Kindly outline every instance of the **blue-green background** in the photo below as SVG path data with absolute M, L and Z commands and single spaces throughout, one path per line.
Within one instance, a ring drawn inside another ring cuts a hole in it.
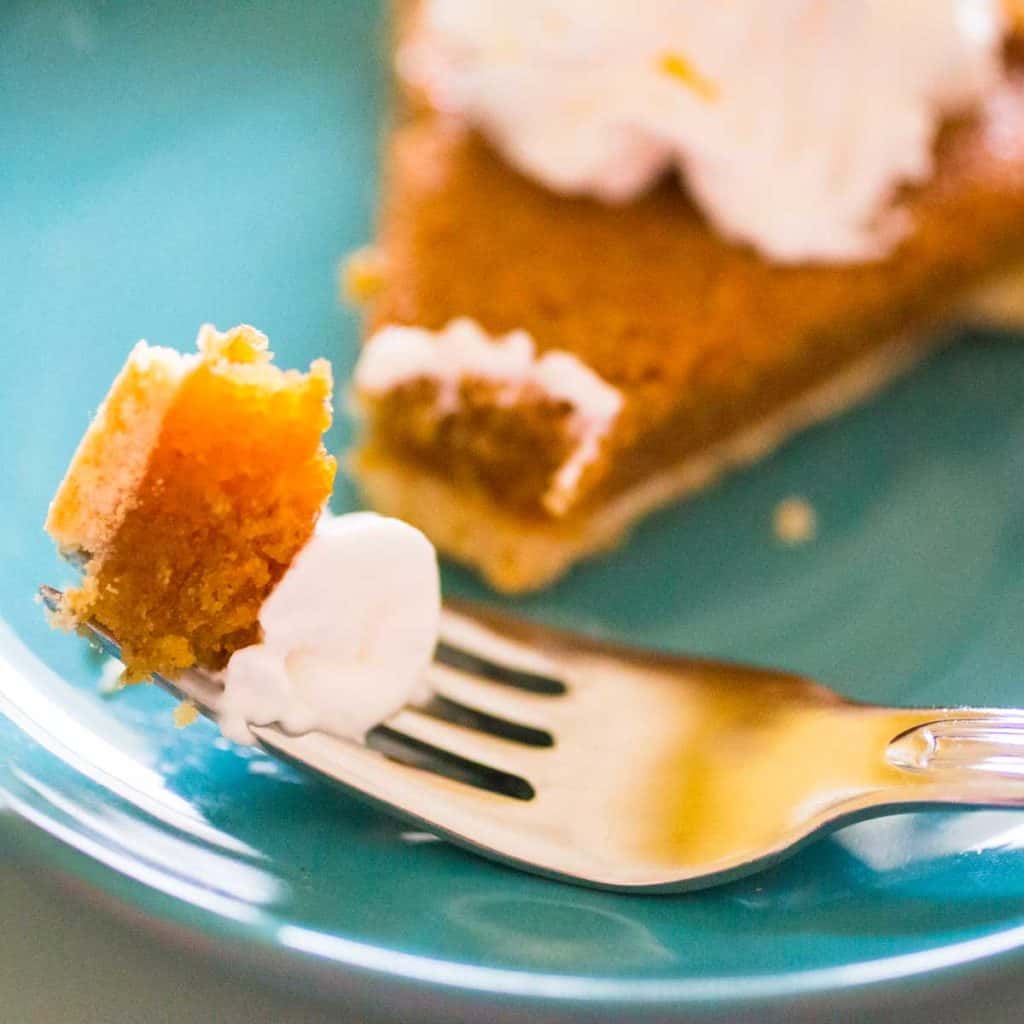
M 0 628 L 0 704 L 23 728 L 0 716 L 0 805 L 19 813 L 1 819 L 40 858 L 144 911 L 251 951 L 316 947 L 327 975 L 380 993 L 394 976 L 566 1000 L 725 1006 L 742 995 L 772 997 L 911 974 L 1016 947 L 1024 924 L 1024 816 L 989 813 L 896 818 L 853 827 L 761 876 L 701 895 L 642 898 L 596 893 L 518 875 L 438 843 L 415 842 L 397 824 L 290 770 L 219 740 L 208 722 L 179 733 L 170 726 L 170 699 L 146 687 L 105 699 L 96 692 L 102 664 L 77 640 L 49 632 L 32 597 L 37 583 L 69 580 L 40 527 L 46 505 L 81 433 L 135 339 L 188 348 L 200 322 L 251 322 L 268 333 L 281 363 L 294 366 L 326 353 L 343 381 L 353 359 L 358 324 L 335 298 L 338 259 L 371 236 L 380 114 L 384 106 L 383 27 L 372 2 L 132 4 L 69 1 L 8 4 L 0 14 Z M 1024 346 L 1008 335 L 971 333 L 867 407 L 807 434 L 771 459 L 694 501 L 652 517 L 621 552 L 582 568 L 552 591 L 513 604 L 526 614 L 628 642 L 741 658 L 807 672 L 863 699 L 911 703 L 1024 704 Z M 779 546 L 770 529 L 773 505 L 793 493 L 807 497 L 819 513 L 819 538 L 800 549 Z M 447 571 L 448 592 L 485 594 L 465 572 Z M 353 495 L 342 481 L 335 506 L 349 507 Z M 345 445 L 345 424 L 331 432 L 335 447 Z

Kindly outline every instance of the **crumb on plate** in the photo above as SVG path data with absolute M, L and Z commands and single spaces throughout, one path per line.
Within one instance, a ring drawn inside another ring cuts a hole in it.
M 195 703 L 189 700 L 182 700 L 175 708 L 173 714 L 173 719 L 175 727 L 179 729 L 185 728 L 193 724 L 199 718 L 199 711 Z
M 789 546 L 796 546 L 814 540 L 817 530 L 817 517 L 813 506 L 805 498 L 794 496 L 780 501 L 775 508 L 773 516 L 773 529 L 777 540 Z

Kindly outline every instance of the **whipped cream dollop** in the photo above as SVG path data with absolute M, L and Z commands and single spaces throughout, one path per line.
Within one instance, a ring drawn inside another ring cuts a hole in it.
M 698 205 L 724 236 L 749 243 L 775 261 L 854 261 L 882 257 L 909 227 L 892 202 L 900 186 L 925 180 L 932 171 L 935 135 L 943 119 L 976 104 L 1002 72 L 1001 43 L 1007 27 L 1000 0 L 736 0 L 725 3 L 690 0 L 425 0 L 416 29 L 399 54 L 399 71 L 443 110 L 454 112 L 486 133 L 512 164 L 557 192 L 590 194 L 607 201 L 628 201 L 670 168 L 677 168 Z
M 440 611 L 439 573 L 434 548 L 422 533 L 402 521 L 367 512 L 323 518 L 309 540 L 264 603 L 259 616 L 263 641 L 234 652 L 223 674 L 224 688 L 218 716 L 223 735 L 242 744 L 254 742 L 249 726 L 279 723 L 289 734 L 318 730 L 338 736 L 356 738 L 426 692 L 424 674 L 437 642 Z

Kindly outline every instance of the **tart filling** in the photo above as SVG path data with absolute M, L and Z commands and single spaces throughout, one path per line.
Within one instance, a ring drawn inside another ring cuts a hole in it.
M 198 353 L 189 355 L 138 343 L 87 432 L 52 503 L 45 527 L 64 553 L 84 563 L 83 585 L 67 594 L 65 609 L 69 623 L 92 617 L 120 642 L 128 680 L 157 672 L 170 675 L 192 666 L 222 668 L 233 651 L 258 639 L 260 606 L 311 535 L 331 490 L 337 463 L 324 450 L 320 437 L 330 424 L 331 371 L 325 360 L 314 363 L 307 375 L 272 367 L 265 336 L 245 325 L 221 334 L 208 325 L 199 332 Z

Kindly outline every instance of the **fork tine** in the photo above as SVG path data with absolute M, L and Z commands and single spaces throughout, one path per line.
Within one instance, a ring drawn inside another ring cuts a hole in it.
M 38 596 L 46 608 L 51 612 L 56 613 L 60 611 L 60 607 L 63 596 L 63 592 L 56 588 L 46 584 L 43 584 L 38 587 Z
M 382 802 L 434 830 L 446 828 L 454 815 L 496 811 L 505 817 L 528 805 L 528 801 L 513 800 L 502 794 L 452 779 L 425 769 L 398 762 L 363 744 L 318 733 L 290 736 L 273 726 L 252 728 L 260 743 L 272 754 L 318 774 L 363 797 Z
M 120 661 L 122 652 L 120 646 L 108 632 L 92 621 L 74 622 L 74 627 L 79 634 L 84 636 L 98 647 L 104 653 Z M 64 596 L 63 592 L 56 588 L 43 584 L 38 589 L 38 594 L 47 610 L 56 615 L 61 613 Z
M 435 660 L 480 677 L 533 693 L 557 696 L 566 693 L 566 687 L 551 661 L 536 649 L 532 649 L 496 632 L 481 621 L 449 606 L 446 601 L 442 618 L 441 641 L 438 645 Z
M 471 649 L 440 642 L 436 648 L 435 661 L 509 687 L 532 693 L 559 696 L 566 692 L 565 684 L 549 674 L 535 672 L 499 661 Z
M 472 762 L 532 781 L 540 774 L 541 765 L 538 761 L 538 755 L 550 748 L 530 747 L 484 733 L 431 716 L 411 708 L 405 708 L 384 723 L 391 729 L 403 735 Z
M 221 687 L 202 673 L 187 671 L 173 681 L 157 674 L 152 675 L 152 681 L 180 700 L 188 700 L 195 704 L 200 712 L 212 718 L 216 717 Z M 76 630 L 110 657 L 121 660 L 122 654 L 120 645 L 107 631 L 92 621 L 76 623 Z M 48 585 L 40 585 L 38 592 L 45 607 L 53 613 L 59 613 L 64 595 L 60 590 Z
M 564 712 L 564 705 L 545 696 L 528 693 L 434 662 L 428 670 L 427 680 L 437 694 L 464 706 L 507 721 L 550 732 Z

